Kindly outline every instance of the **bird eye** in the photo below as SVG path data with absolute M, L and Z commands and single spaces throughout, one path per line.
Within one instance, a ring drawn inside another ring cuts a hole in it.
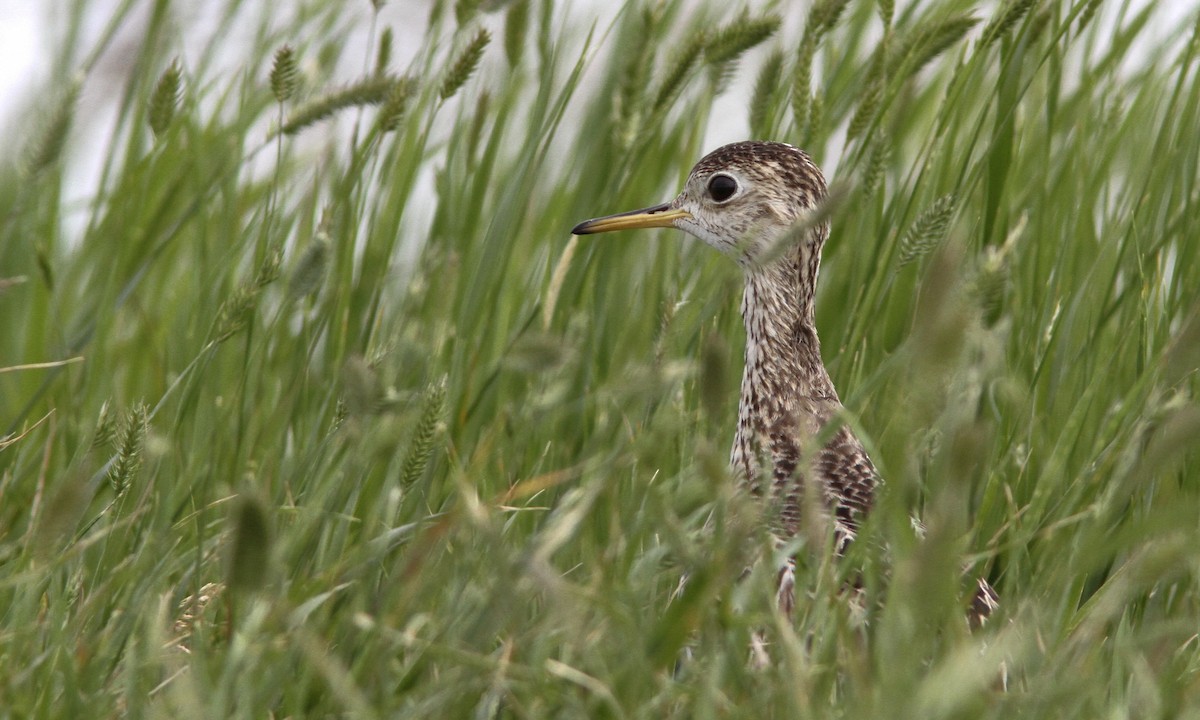
M 737 181 L 728 175 L 722 174 L 716 174 L 710 179 L 707 186 L 710 197 L 716 202 L 723 202 L 729 199 L 736 191 L 738 187 Z

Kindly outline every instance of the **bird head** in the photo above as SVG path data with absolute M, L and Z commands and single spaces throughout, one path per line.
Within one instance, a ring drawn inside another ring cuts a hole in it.
M 785 257 L 795 257 L 794 246 L 799 245 L 811 257 L 816 257 L 828 233 L 828 224 L 813 212 L 826 195 L 826 183 L 819 169 L 804 152 L 784 143 L 749 141 L 723 146 L 701 159 L 692 170 L 681 193 L 669 203 L 585 221 L 571 231 L 578 235 L 639 228 L 674 227 L 689 233 L 732 258 L 748 270 L 765 266 Z

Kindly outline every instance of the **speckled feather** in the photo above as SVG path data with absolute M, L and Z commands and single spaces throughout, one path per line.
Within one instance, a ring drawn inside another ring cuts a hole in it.
M 837 551 L 842 552 L 855 535 L 873 502 L 880 477 L 858 438 L 838 417 L 843 407 L 822 360 L 812 307 L 823 246 L 829 235 L 829 224 L 810 215 L 828 195 L 823 173 L 803 151 L 783 143 L 753 141 L 727 144 L 698 161 L 679 196 L 669 204 L 580 224 L 576 233 L 602 232 L 623 227 L 676 226 L 733 258 L 743 269 L 746 281 L 741 307 L 747 338 L 737 426 L 730 462 L 736 476 L 752 493 L 766 498 L 773 530 L 783 538 L 795 536 L 814 513 L 805 511 L 805 499 L 817 496 L 825 501 L 818 513 L 832 521 Z M 973 625 L 981 623 L 996 605 L 996 595 L 982 579 L 968 615 Z M 789 565 L 780 572 L 779 605 L 789 613 L 793 604 L 793 568 Z M 727 176 L 735 189 L 726 197 L 719 197 L 710 184 L 716 176 Z M 814 447 L 821 431 L 832 423 L 838 424 L 823 447 Z M 639 217 L 637 224 L 611 224 L 612 218 Z
M 822 173 L 804 152 L 782 143 L 745 142 L 722 147 L 702 159 L 693 170 L 687 186 L 703 187 L 713 174 L 735 172 L 745 194 L 721 205 L 720 221 L 729 240 L 740 252 L 736 257 L 747 275 L 741 309 L 747 336 L 737 427 L 730 464 L 753 493 L 770 496 L 775 506 L 777 530 L 786 537 L 799 533 L 804 517 L 805 482 L 816 482 L 832 518 L 839 549 L 854 536 L 864 515 L 869 511 L 880 479 L 859 440 L 844 425 L 809 460 L 804 457 L 820 430 L 834 420 L 843 406 L 822 361 L 812 305 L 823 244 L 830 233 L 828 223 L 818 223 L 795 239 L 795 247 L 773 252 L 769 261 L 760 265 L 757 256 L 825 198 L 828 190 Z M 758 247 L 751 244 L 751 235 L 765 239 Z

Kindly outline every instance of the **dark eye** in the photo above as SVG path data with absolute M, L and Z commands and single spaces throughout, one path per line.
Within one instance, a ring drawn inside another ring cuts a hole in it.
M 710 179 L 707 186 L 710 197 L 716 202 L 723 202 L 729 199 L 736 191 L 738 187 L 736 180 L 728 175 L 720 174 L 716 174 Z

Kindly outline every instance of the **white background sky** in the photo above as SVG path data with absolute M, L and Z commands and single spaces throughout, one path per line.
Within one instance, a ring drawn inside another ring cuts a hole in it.
M 33 0 L 0 0 L 0 122 L 11 123 L 18 105 L 35 86 L 32 81 L 40 77 L 37 66 L 38 50 L 42 42 L 41 31 L 47 18 L 44 6 Z
M 42 0 L 0 0 L 0 118 L 10 122 L 20 103 L 44 76 L 38 60 L 44 46 L 51 38 L 46 26 L 50 19 L 49 4 L 60 0 L 51 0 L 44 4 Z M 1166 29 L 1177 23 L 1188 22 L 1188 17 L 1200 9 L 1200 0 L 1134 0 L 1128 4 L 1135 8 L 1152 3 L 1158 5 L 1159 24 Z M 119 0 L 98 0 L 92 4 L 116 6 Z M 105 18 L 108 13 L 91 13 L 94 18 Z
M 34 92 L 44 88 L 48 71 L 47 63 L 48 49 L 55 35 L 49 23 L 65 9 L 65 0 L 0 0 L 0 126 L 6 145 L 0 152 L 0 160 L 9 161 L 14 158 L 30 128 L 25 111 L 30 109 Z M 1150 36 L 1175 34 L 1181 25 L 1189 24 L 1200 9 L 1200 0 L 1128 0 L 1128 15 L 1149 4 L 1155 5 L 1154 31 Z M 400 23 L 399 30 L 404 30 L 405 20 L 415 16 L 423 18 L 427 14 L 428 0 L 388 0 L 381 20 L 386 24 Z M 710 128 L 708 140 L 716 144 L 739 139 L 744 127 Z M 89 13 L 95 23 L 103 23 L 122 0 L 93 0 L 90 7 L 105 9 Z M 611 19 L 615 9 L 623 3 L 612 0 L 585 0 L 579 5 L 595 7 L 599 14 Z M 1111 0 L 1104 4 L 1111 12 L 1101 14 L 1100 22 L 1113 22 L 1116 18 L 1111 11 L 1123 5 L 1125 0 Z M 344 0 L 349 6 L 358 1 L 363 19 L 370 17 L 366 0 Z M 721 101 L 736 107 L 741 101 L 734 90 Z M 87 36 L 95 36 L 96 29 Z

